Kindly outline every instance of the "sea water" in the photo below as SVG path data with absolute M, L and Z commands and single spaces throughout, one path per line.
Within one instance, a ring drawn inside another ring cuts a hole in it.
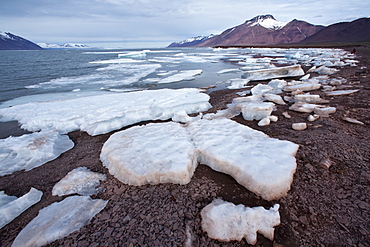
M 226 88 L 231 79 L 240 79 L 244 72 L 250 70 L 275 67 L 279 65 L 308 64 L 313 61 L 325 61 L 325 59 L 337 59 L 337 55 L 345 51 L 332 49 L 282 49 L 272 48 L 256 49 L 252 48 L 240 49 L 186 48 L 163 48 L 161 49 L 92 50 L 85 49 L 22 51 L 0 51 L 0 109 L 30 102 L 53 101 L 105 94 L 124 93 L 141 90 L 154 90 L 166 88 L 174 89 L 185 88 L 198 88 L 216 85 L 216 89 Z M 0 138 L 5 138 L 10 135 L 18 135 L 23 134 L 15 126 L 17 121 L 3 123 L 0 115 Z

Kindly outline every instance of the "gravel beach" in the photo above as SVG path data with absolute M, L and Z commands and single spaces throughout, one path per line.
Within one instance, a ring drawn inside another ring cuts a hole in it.
M 343 67 L 331 77 L 344 77 L 348 83 L 337 86 L 337 89 L 360 89 L 356 93 L 339 96 L 327 96 L 320 89 L 312 92 L 329 101 L 328 105 L 336 108 L 336 113 L 312 122 L 307 121 L 308 113 L 300 113 L 288 110 L 290 105 L 278 105 L 273 115 L 278 116 L 279 120 L 261 128 L 256 121 L 246 121 L 240 116 L 236 116 L 233 120 L 263 132 L 274 138 L 292 141 L 300 146 L 296 156 L 297 168 L 291 188 L 287 196 L 275 201 L 265 201 L 238 184 L 232 177 L 212 170 L 207 166 L 199 164 L 190 183 L 186 185 L 163 184 L 159 185 L 131 186 L 123 184 L 113 177 L 102 164 L 99 158 L 101 148 L 112 133 L 92 137 L 84 132 L 76 131 L 68 134 L 76 146 L 51 162 L 26 172 L 17 172 L 0 178 L 0 190 L 7 194 L 19 197 L 27 193 L 32 186 L 44 193 L 41 201 L 30 208 L 0 230 L 0 246 L 10 246 L 20 231 L 38 214 L 39 210 L 55 202 L 63 200 L 65 197 L 52 196 L 51 192 L 54 185 L 69 172 L 78 167 L 86 167 L 93 171 L 107 174 L 107 180 L 101 183 L 102 190 L 92 198 L 109 200 L 106 207 L 92 219 L 90 224 L 62 239 L 57 240 L 47 246 L 221 246 L 249 246 L 245 240 L 225 243 L 210 239 L 201 227 L 200 211 L 216 198 L 250 207 L 259 206 L 270 208 L 276 203 L 280 203 L 281 224 L 275 228 L 275 238 L 273 242 L 258 234 L 257 246 L 368 246 L 370 242 L 370 152 L 370 47 L 356 47 L 359 64 L 355 67 Z M 212 108 L 207 112 L 215 112 L 226 107 L 240 90 L 226 90 L 210 91 Z M 292 130 L 292 123 L 307 122 L 307 129 L 302 131 Z M 344 120 L 346 117 L 360 120 L 363 124 L 355 124 Z M 326 169 L 320 164 L 326 162 L 331 164 L 330 168 Z M 285 118 L 282 113 L 288 111 L 292 118 Z M 343 49 L 351 51 L 354 47 L 347 47 Z M 303 67 L 306 72 L 310 67 Z

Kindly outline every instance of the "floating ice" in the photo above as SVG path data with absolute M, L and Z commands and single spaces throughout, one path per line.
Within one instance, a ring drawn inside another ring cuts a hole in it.
M 241 71 L 238 69 L 223 69 L 225 70 L 221 70 L 216 73 L 218 74 L 233 73 L 237 73 Z
M 42 246 L 64 237 L 77 230 L 89 223 L 91 219 L 105 207 L 108 201 L 101 200 L 99 199 L 93 200 L 88 196 L 73 196 L 67 198 L 60 202 L 56 202 L 40 210 L 38 215 L 21 231 L 13 242 L 12 247 L 25 247 Z
M 29 192 L 26 194 L 18 198 L 13 196 L 8 196 L 2 191 L 0 191 L 0 229 L 18 216 L 30 207 L 40 201 L 43 194 L 42 192 L 34 188 L 31 188 Z
M 170 83 L 182 81 L 187 80 L 193 80 L 195 76 L 199 75 L 204 71 L 202 70 L 186 70 L 184 71 L 180 71 L 178 74 L 172 75 L 166 78 L 159 80 L 158 83 L 162 84 L 166 83 Z
M 252 71 L 245 72 L 242 76 L 243 79 L 248 79 L 252 81 L 265 80 L 271 79 L 278 78 L 292 77 L 301 76 L 305 74 L 303 70 L 300 65 L 291 65 L 293 66 L 280 67 L 269 69 L 256 70 Z
M 244 237 L 248 243 L 254 245 L 257 241 L 257 232 L 263 235 L 267 238 L 273 241 L 274 237 L 274 227 L 280 224 L 279 204 L 276 204 L 268 210 L 267 210 L 262 207 L 252 207 L 254 208 L 246 207 L 242 204 L 236 205 L 216 198 L 212 203 L 203 208 L 201 212 L 202 222 L 201 221 L 202 229 L 207 232 L 207 233 L 210 238 L 222 241 L 230 241 L 234 240 L 241 241 Z
M 121 58 L 128 58 L 145 59 L 146 57 L 146 52 L 149 50 L 142 50 L 144 51 L 139 51 L 131 52 L 123 54 L 118 54 L 118 57 Z
M 34 168 L 42 165 L 56 158 L 61 154 L 74 147 L 74 143 L 65 135 L 61 135 L 55 131 L 43 131 L 16 137 L 10 137 L 0 140 L 0 177 L 18 171 L 24 170 L 28 171 Z M 31 112 L 27 114 L 32 114 L 35 109 L 30 109 Z
M 106 175 L 90 171 L 87 167 L 79 167 L 69 172 L 65 177 L 55 184 L 52 190 L 52 196 L 62 196 L 66 195 L 77 194 L 85 196 L 89 195 L 93 195 L 97 193 L 97 188 L 100 184 L 100 180 L 106 180 Z
M 77 130 L 87 131 L 91 135 L 98 135 L 119 129 L 125 126 L 143 121 L 152 120 L 166 120 L 172 118 L 175 113 L 184 110 L 187 114 L 199 112 L 208 110 L 211 106 L 208 101 L 210 97 L 196 89 L 187 88 L 175 90 L 168 89 L 156 90 L 152 90 L 124 93 L 112 93 L 74 99 L 17 105 L 12 107 L 0 109 L 0 116 L 2 116 L 2 121 L 17 120 L 22 124 L 22 128 L 32 131 L 48 128 L 53 128 L 65 133 Z
M 258 131 L 237 123 L 231 120 L 222 118 L 223 119 L 206 120 L 202 120 L 190 122 L 187 129 L 191 136 L 198 153 L 198 158 L 200 163 L 208 165 L 213 169 L 230 175 L 235 178 L 237 182 L 258 195 L 267 200 L 272 200 L 280 198 L 286 195 L 293 180 L 293 175 L 296 169 L 296 162 L 294 157 L 297 151 L 299 146 L 291 142 L 270 138 L 262 132 Z
M 181 124 L 170 122 L 161 124 L 150 124 L 143 126 L 135 126 L 129 129 L 113 134 L 104 145 L 101 152 L 100 158 L 111 174 L 124 183 L 138 186 L 146 184 L 172 183 L 177 184 L 185 184 L 189 183 L 192 176 L 197 165 L 197 159 L 195 149 L 185 128 Z
M 357 90 L 338 90 L 326 92 L 326 95 L 331 96 L 335 96 L 346 95 L 354 93 L 359 91 L 359 89 L 355 89 Z

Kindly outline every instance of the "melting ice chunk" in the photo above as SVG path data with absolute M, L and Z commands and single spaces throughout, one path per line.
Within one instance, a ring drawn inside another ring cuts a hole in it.
M 191 136 L 198 153 L 200 162 L 209 166 L 213 169 L 230 175 L 235 178 L 237 182 L 253 192 L 267 200 L 272 200 L 285 196 L 290 187 L 296 167 L 295 155 L 299 146 L 291 142 L 270 138 L 262 132 L 258 131 L 237 123 L 231 120 L 222 118 L 223 119 L 206 120 L 202 120 L 190 122 L 187 129 Z
M 251 81 L 265 80 L 279 78 L 292 77 L 301 76 L 305 74 L 303 70 L 300 65 L 291 65 L 293 66 L 280 67 L 268 69 L 249 71 L 243 74 L 242 77 L 244 79 L 248 79 Z
M 177 184 L 185 184 L 189 183 L 197 164 L 197 159 L 195 149 L 185 128 L 181 124 L 171 122 L 160 124 L 150 124 L 143 126 L 136 126 L 126 130 L 113 134 L 103 146 L 100 157 L 104 165 L 108 168 L 109 172 L 122 182 L 130 185 L 134 185 L 138 186 L 146 184 L 172 183 Z
M 18 216 L 30 207 L 40 201 L 43 194 L 42 192 L 34 188 L 30 188 L 32 189 L 26 194 L 21 197 L 18 198 L 13 196 L 8 196 L 2 191 L 0 191 L 0 229 Z
M 94 195 L 97 191 L 96 187 L 100 185 L 100 180 L 106 180 L 106 175 L 90 171 L 87 167 L 80 167 L 75 169 L 70 172 L 53 187 L 52 192 L 52 196 L 60 196 L 73 194 L 86 195 Z
M 88 196 L 73 196 L 67 198 L 60 202 L 56 202 L 47 207 L 40 210 L 38 215 L 22 230 L 13 242 L 12 247 L 23 246 L 21 247 L 42 246 L 56 240 L 62 238 L 79 229 L 90 222 L 91 219 L 105 207 L 108 201 L 101 200 L 99 199 L 93 200 Z
M 203 208 L 201 212 L 203 230 L 206 231 L 209 237 L 215 239 L 222 241 L 228 241 L 235 240 L 239 241 L 245 238 L 249 244 L 254 245 L 257 241 L 257 232 L 260 233 L 272 241 L 274 238 L 274 227 L 280 224 L 279 204 L 276 204 L 268 210 L 267 210 L 262 207 L 246 207 L 242 204 L 238 205 L 218 199 L 216 199 L 210 204 Z
M 67 135 L 61 135 L 55 131 L 42 131 L 17 137 L 10 137 L 0 140 L 0 176 L 10 174 L 16 171 L 24 170 L 28 171 L 58 157 L 62 153 L 73 148 L 74 144 Z M 31 111 L 26 114 L 31 114 L 35 111 Z

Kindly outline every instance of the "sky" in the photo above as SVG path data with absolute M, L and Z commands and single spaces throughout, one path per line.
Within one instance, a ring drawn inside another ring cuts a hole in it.
M 218 34 L 227 29 L 238 25 L 258 15 L 271 14 L 279 21 L 288 22 L 294 19 L 303 20 L 316 25 L 328 25 L 339 22 L 348 21 L 370 16 L 370 1 L 366 0 L 272 0 L 0 0 L 0 31 L 13 33 L 37 43 L 41 42 L 62 44 L 67 42 L 82 43 L 92 46 L 100 46 L 164 47 L 174 41 L 180 41 L 192 37 L 200 35 Z

